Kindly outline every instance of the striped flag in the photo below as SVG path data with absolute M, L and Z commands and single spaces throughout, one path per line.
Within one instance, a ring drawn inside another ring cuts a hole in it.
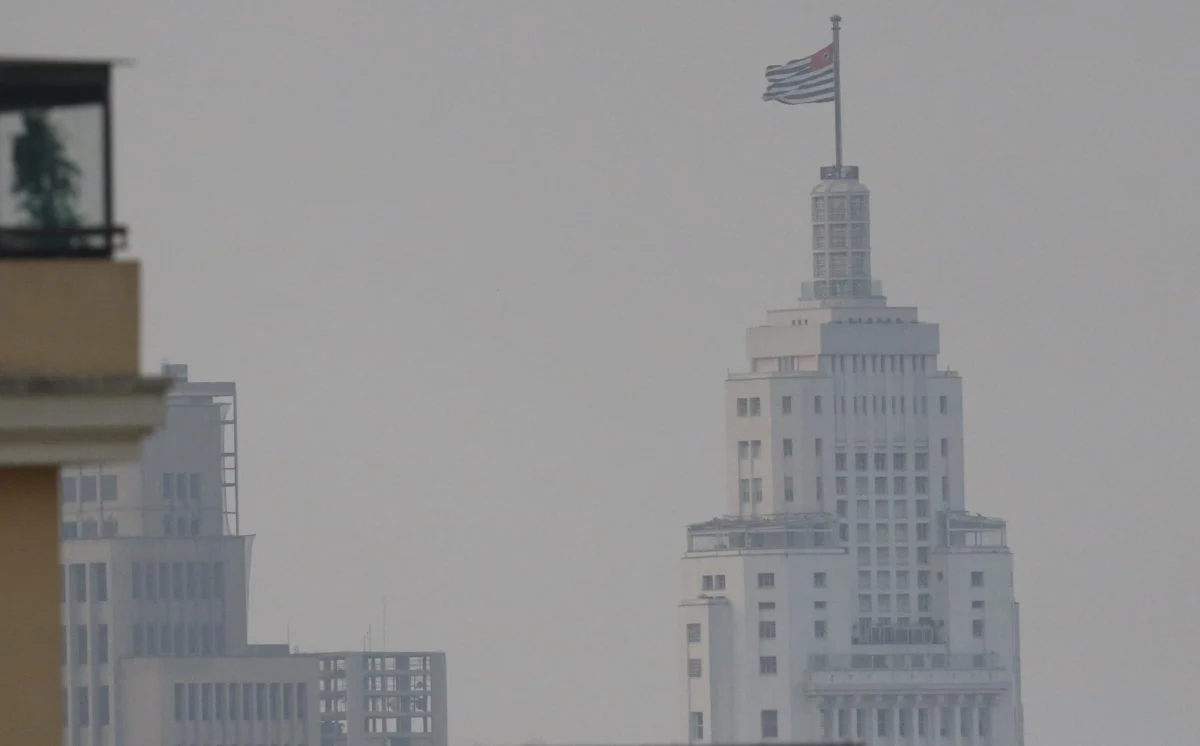
M 764 101 L 776 101 L 790 105 L 812 103 L 830 102 L 835 100 L 835 75 L 836 63 L 832 44 L 807 57 L 795 60 L 782 65 L 774 65 L 767 67 L 766 74 L 768 85 L 763 97 Z

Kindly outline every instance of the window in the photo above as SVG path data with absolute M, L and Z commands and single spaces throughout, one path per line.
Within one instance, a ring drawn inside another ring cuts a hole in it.
M 858 495 L 864 495 L 869 494 L 869 478 L 864 476 L 856 477 L 855 481 L 856 493 Z
M 106 602 L 108 598 L 107 567 L 106 563 L 92 563 L 91 567 L 92 573 L 92 598 L 94 602 Z
M 815 414 L 822 414 L 822 397 L 818 395 L 813 397 L 813 410 Z
M 878 611 L 882 613 L 891 613 L 891 596 L 887 594 L 881 594 L 877 596 L 877 601 Z
M 143 630 L 142 626 L 139 624 L 134 624 L 132 627 L 132 644 L 134 655 L 138 656 L 142 655 L 144 651 Z
M 878 523 L 876 526 L 876 543 L 886 543 L 890 541 L 889 536 L 890 532 L 888 523 Z
M 823 438 L 815 438 L 814 441 L 814 452 L 816 457 L 821 457 L 823 452 Z
M 757 585 L 759 589 L 774 588 L 775 586 L 775 578 L 774 573 L 758 573 L 757 578 Z
M 860 566 L 866 566 L 871 564 L 871 552 L 870 547 L 857 547 L 857 564 Z
M 848 511 L 848 500 L 841 499 L 837 501 L 836 509 L 838 517 L 847 517 Z
M 77 482 L 76 478 L 63 476 L 60 480 L 60 498 L 62 502 L 74 502 L 77 498 Z
M 878 471 L 883 471 L 887 469 L 887 453 L 874 453 L 874 468 Z
M 757 459 L 761 457 L 761 440 L 754 440 L 750 442 L 751 450 L 751 458 Z
M 824 496 L 823 485 L 823 478 L 819 476 L 815 478 L 815 487 L 816 497 L 818 501 L 823 501 Z
M 985 631 L 985 623 L 983 619 L 975 619 L 972 623 L 973 638 L 983 638 Z
M 736 401 L 736 410 L 737 416 L 742 417 L 748 416 L 748 398 L 738 398 Z
M 80 624 L 75 626 L 74 642 L 73 647 L 73 660 L 75 665 L 85 665 L 88 661 L 88 629 L 86 625 Z
M 927 612 L 931 611 L 931 594 L 918 594 L 918 612 Z
M 917 560 L 918 564 L 929 564 L 929 547 L 925 546 L 919 546 L 917 549 Z
M 739 500 L 743 503 L 748 503 L 750 499 L 750 481 L 748 478 L 739 479 Z
M 783 414 L 787 415 L 792 413 L 792 396 L 783 396 L 781 400 L 781 409 Z
M 924 589 L 929 587 L 930 577 L 930 572 L 926 570 L 920 570 L 918 573 L 918 588 Z
M 921 518 L 927 518 L 929 513 L 929 500 L 916 500 L 916 517 Z
M 814 588 L 827 588 L 827 574 L 824 572 L 815 572 L 813 575 L 813 584 Z
M 981 571 L 972 571 L 970 577 L 972 587 L 984 587 L 984 573 Z
M 896 563 L 902 565 L 907 565 L 909 562 L 909 548 L 906 546 L 900 546 L 896 548 Z
M 751 397 L 749 400 L 749 416 L 760 416 L 761 412 L 761 408 L 760 399 L 757 397 Z
M 62 523 L 60 534 L 62 539 L 74 539 L 78 538 L 78 524 L 74 522 Z
M 949 477 L 944 475 L 941 479 L 941 497 L 944 499 L 948 499 L 950 490 L 949 487 Z
M 825 639 L 826 635 L 826 624 L 825 620 L 818 620 L 814 622 L 814 636 L 818 639 Z
M 721 574 L 713 576 L 714 585 L 714 589 L 719 590 L 724 590 L 726 587 L 726 580 L 724 574 Z
M 897 519 L 907 519 L 908 515 L 907 505 L 908 506 L 907 500 L 899 499 L 894 501 L 893 506 L 893 517 Z
M 688 678 L 700 678 L 702 675 L 702 660 L 698 658 L 688 658 Z
M 198 473 L 193 473 L 188 475 L 190 484 L 190 495 L 192 499 L 197 500 L 201 499 L 202 495 L 201 486 L 201 475 Z
M 176 722 L 183 722 L 185 718 L 186 703 L 185 692 L 185 685 L 178 683 L 174 685 L 174 717 Z
M 774 738 L 778 737 L 778 714 L 777 710 L 761 710 L 761 738 Z
M 896 543 L 906 543 L 908 540 L 908 523 L 896 523 L 894 534 Z
M 866 614 L 870 614 L 872 610 L 872 598 L 871 594 L 858 594 L 859 613 Z
M 878 571 L 876 574 L 876 584 L 878 589 L 883 590 L 891 590 L 891 573 L 888 571 Z
M 887 519 L 889 516 L 889 500 L 876 500 L 875 503 L 876 519 Z
M 906 453 L 893 453 L 893 468 L 897 471 L 902 471 L 906 470 Z
M 896 588 L 902 590 L 907 590 L 909 587 L 910 572 L 906 570 L 902 570 L 896 572 Z
M 914 468 L 918 471 L 926 471 L 928 468 L 928 453 L 923 452 L 919 452 L 914 455 Z
M 792 476 L 784 476 L 784 499 L 786 502 L 790 502 L 794 500 L 794 481 Z
M 929 537 L 929 523 L 918 523 L 916 527 L 916 537 L 918 541 L 928 541 Z
M 949 443 L 948 438 L 941 438 L 940 443 L 940 451 L 942 457 L 949 457 Z
M 919 495 L 924 495 L 928 494 L 928 478 L 924 476 L 917 476 L 914 480 L 915 493 Z
M 972 608 L 975 610 L 982 610 L 985 608 L 985 604 L 983 600 L 976 600 L 972 602 Z
M 774 610 L 776 606 L 775 602 L 771 601 L 760 601 L 758 604 L 759 611 L 767 611 Z
M 179 473 L 175 475 L 176 481 L 176 497 L 179 499 L 186 499 L 188 496 L 188 474 Z
M 907 494 L 907 478 L 903 476 L 896 476 L 893 481 L 893 494 L 900 495 Z
M 758 626 L 760 639 L 776 639 L 776 625 L 775 621 L 765 620 L 760 620 Z
M 839 452 L 835 454 L 835 469 L 838 471 L 847 471 L 847 454 Z
M 738 441 L 737 446 L 738 458 L 744 460 L 749 457 L 749 441 Z
M 948 413 L 948 397 L 944 395 L 939 397 L 939 408 L 940 414 L 945 415 Z
M 870 542 L 870 524 L 866 523 L 858 523 L 856 526 L 856 542 L 865 544 Z
M 693 740 L 703 740 L 704 736 L 704 723 L 703 712 L 689 712 L 689 727 L 690 735 Z
M 888 478 L 885 476 L 875 478 L 875 494 L 888 494 Z
M 825 221 L 825 197 L 814 197 L 812 200 L 812 217 L 813 221 Z
M 782 443 L 783 449 L 783 455 L 786 457 L 791 457 L 793 454 L 793 440 L 789 438 L 785 438 Z
M 70 597 L 76 602 L 84 604 L 87 600 L 87 576 L 86 565 L 82 564 L 71 564 L 69 570 L 69 577 L 71 589 Z
M 762 478 L 752 478 L 752 484 L 753 498 L 755 503 L 760 503 L 763 499 L 763 493 Z
M 82 727 L 90 727 L 90 708 L 88 687 L 84 686 L 76 686 L 76 715 L 78 725 Z
M 855 453 L 855 471 L 866 471 L 868 468 L 868 453 Z
M 890 564 L 891 560 L 889 547 L 878 547 L 876 550 L 876 563 L 882 565 Z
M 835 492 L 839 495 L 846 495 L 848 492 L 848 482 L 846 477 L 839 476 L 835 478 Z
M 776 656 L 760 656 L 760 675 L 775 675 L 777 672 L 777 660 Z
M 98 496 L 97 479 L 95 476 L 82 476 L 79 481 L 80 493 L 80 501 L 87 502 L 92 502 L 96 501 Z
M 858 589 L 870 589 L 871 585 L 872 575 L 870 571 L 858 571 Z
M 701 640 L 701 625 L 698 623 L 688 623 L 686 627 L 687 643 L 699 643 Z
M 96 634 L 93 649 L 95 657 L 95 662 L 99 664 L 106 664 L 109 660 L 109 629 L 107 624 L 98 624 L 96 628 Z

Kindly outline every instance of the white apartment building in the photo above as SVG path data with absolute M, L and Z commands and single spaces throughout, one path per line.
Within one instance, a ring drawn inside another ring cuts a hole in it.
M 313 654 L 319 661 L 319 711 L 322 746 L 448 746 L 448 730 L 446 656 L 442 652 L 404 652 L 368 650 L 355 652 L 331 652 Z
M 252 537 L 242 535 L 238 524 L 235 384 L 189 382 L 185 365 L 167 365 L 164 372 L 176 380 L 167 400 L 166 425 L 145 442 L 140 462 L 62 469 L 62 582 L 64 746 L 316 746 L 319 738 L 317 715 L 317 667 L 311 659 L 264 656 L 247 644 L 248 580 Z
M 939 367 L 939 327 L 919 320 L 916 308 L 890 306 L 871 274 L 870 195 L 853 167 L 831 167 L 812 192 L 813 275 L 796 307 L 768 312 L 766 324 L 747 331 L 748 371 L 729 376 L 726 386 L 728 515 L 688 527 L 680 611 L 682 701 L 680 727 L 688 743 L 755 743 L 845 740 L 892 746 L 1019 746 L 1023 743 L 1018 615 L 1004 521 L 968 512 L 965 498 L 962 390 L 959 374 Z

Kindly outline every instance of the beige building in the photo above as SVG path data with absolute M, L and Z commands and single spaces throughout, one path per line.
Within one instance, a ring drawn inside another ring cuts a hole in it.
M 0 254 L 0 338 L 0 568 L 0 595 L 6 604 L 0 618 L 0 652 L 7 674 L 0 678 L 0 744 L 51 744 L 62 736 L 64 699 L 58 661 L 61 650 L 58 470 L 62 463 L 89 463 L 136 458 L 140 442 L 161 420 L 164 382 L 139 376 L 140 269 L 137 263 L 112 260 L 125 232 L 114 224 L 109 93 L 110 64 L 6 59 L 0 61 L 0 164 Z M 96 589 L 106 588 L 107 573 L 96 569 Z

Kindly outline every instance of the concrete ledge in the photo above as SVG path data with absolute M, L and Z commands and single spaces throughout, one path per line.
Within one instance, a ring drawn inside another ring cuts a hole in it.
M 139 457 L 141 441 L 163 422 L 165 415 L 165 395 L 172 382 L 167 379 L 132 376 L 82 377 L 0 376 L 0 466 L 39 465 L 135 460 Z

